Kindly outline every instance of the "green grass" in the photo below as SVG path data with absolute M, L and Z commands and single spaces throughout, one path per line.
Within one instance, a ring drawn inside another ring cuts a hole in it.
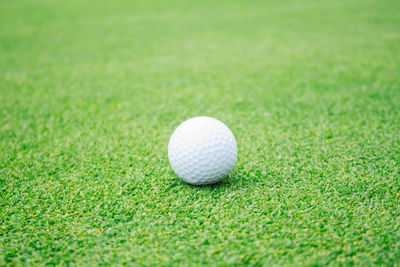
M 400 2 L 391 0 L 283 1 L 104 1 L 1 0 L 0 9 L 0 265 L 68 264 L 85 265 L 113 264 L 162 265 L 326 265 L 400 265 Z M 238 142 L 238 161 L 228 180 L 214 186 L 198 187 L 187 185 L 174 175 L 167 158 L 167 143 L 174 128 L 185 119 L 200 115 L 207 115 L 220 119 L 232 129 Z

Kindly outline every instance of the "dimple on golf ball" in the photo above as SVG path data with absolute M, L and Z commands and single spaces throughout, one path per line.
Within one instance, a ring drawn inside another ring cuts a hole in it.
M 172 168 L 179 177 L 189 184 L 200 185 L 212 184 L 220 181 L 228 175 L 234 166 L 237 158 L 237 144 L 234 135 L 226 125 L 220 121 L 210 117 L 203 116 L 191 118 L 185 121 L 176 128 L 171 137 L 168 146 L 168 157 Z

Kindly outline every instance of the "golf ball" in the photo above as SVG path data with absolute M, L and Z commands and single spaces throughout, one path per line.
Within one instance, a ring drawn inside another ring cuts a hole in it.
M 225 178 L 233 168 L 237 158 L 237 146 L 235 138 L 233 134 L 227 126 L 219 120 L 209 117 L 202 116 L 189 119 L 185 121 L 176 128 L 171 137 L 168 146 L 168 157 L 172 168 L 179 177 L 189 184 L 198 185 L 204 185 L 218 182 Z

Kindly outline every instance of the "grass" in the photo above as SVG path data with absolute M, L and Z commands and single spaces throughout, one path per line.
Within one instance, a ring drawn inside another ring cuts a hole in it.
M 0 4 L 0 177 L 0 265 L 124 265 L 353 265 L 400 265 L 400 23 L 400 2 L 386 0 L 290 1 L 100 1 L 2 0 Z M 174 175 L 167 160 L 167 143 L 174 128 L 185 119 L 199 115 L 207 115 L 220 119 L 232 129 L 238 142 L 239 155 L 237 164 L 228 180 L 214 186 L 198 187 L 187 185 Z

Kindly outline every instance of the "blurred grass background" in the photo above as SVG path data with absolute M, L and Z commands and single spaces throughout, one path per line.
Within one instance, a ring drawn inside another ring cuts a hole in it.
M 0 196 L 0 265 L 43 264 L 85 265 L 114 264 L 160 265 L 239 265 L 380 264 L 391 265 L 400 263 L 400 180 L 399 176 L 400 148 L 399 134 L 400 96 L 400 2 L 396 1 L 204 1 L 11 1 L 1 0 L 0 5 Z M 233 131 L 238 142 L 239 160 L 231 176 L 221 184 L 209 187 L 191 187 L 177 178 L 169 166 L 166 152 L 169 135 L 181 121 L 196 115 L 213 116 L 225 122 Z

